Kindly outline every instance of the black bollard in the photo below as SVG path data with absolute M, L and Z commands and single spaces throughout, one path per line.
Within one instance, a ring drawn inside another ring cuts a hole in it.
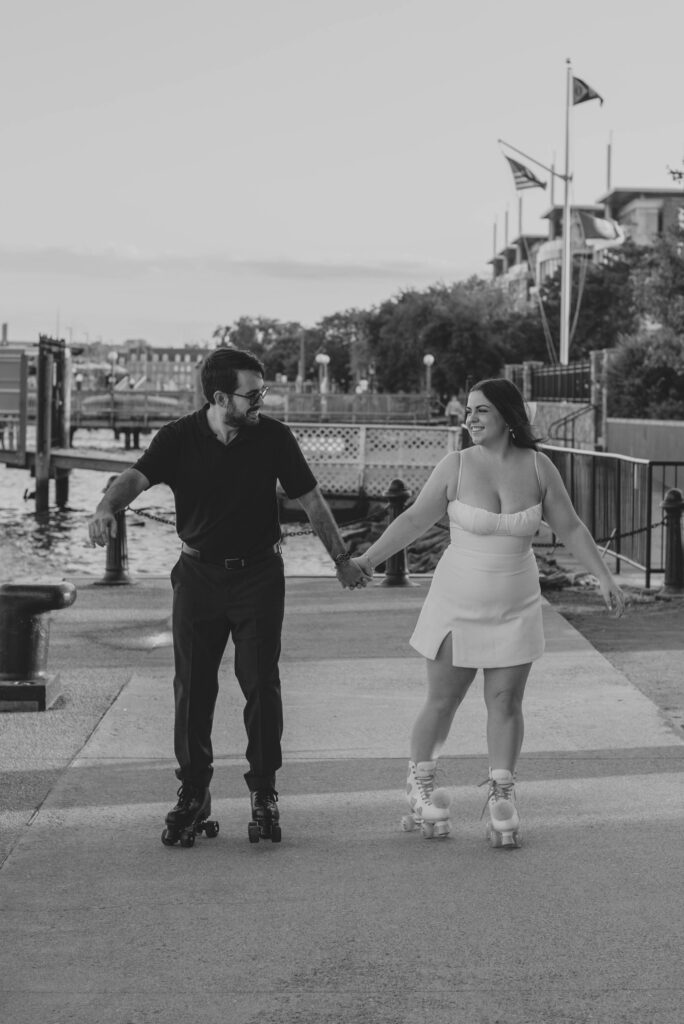
M 131 583 L 128 571 L 127 536 L 126 525 L 126 515 L 124 510 L 116 513 L 117 534 L 108 540 L 106 550 L 106 560 L 105 573 L 102 579 L 96 582 L 100 585 L 127 585 Z
M 401 586 L 412 586 L 416 585 L 410 580 L 407 568 L 406 551 L 402 549 L 387 559 L 385 566 L 385 577 L 382 582 L 382 586 L 392 587 Z M 384 497 L 388 501 L 390 513 L 389 518 L 392 523 L 403 511 L 411 494 L 405 487 L 402 481 L 394 478 L 391 483 L 388 492 Z
M 663 593 L 672 596 L 684 596 L 684 555 L 682 545 L 682 511 L 684 507 L 684 497 L 681 490 L 677 488 L 669 489 L 659 507 L 664 511 L 665 529 L 665 575 Z
M 129 585 L 131 581 L 128 572 L 126 516 L 125 509 L 115 513 L 117 530 L 116 537 L 110 537 L 107 543 L 105 573 L 101 580 L 97 581 L 95 585 Z M 105 493 L 117 476 L 111 476 L 104 489 Z
M 59 674 L 47 675 L 47 659 L 49 639 L 49 612 L 68 607 L 74 603 L 77 593 L 75 586 L 64 582 L 57 584 L 0 584 L 0 710 L 45 710 L 58 695 Z

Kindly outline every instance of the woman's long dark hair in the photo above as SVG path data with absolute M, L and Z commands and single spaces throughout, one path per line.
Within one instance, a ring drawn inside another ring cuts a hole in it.
M 483 379 L 471 386 L 470 392 L 481 391 L 489 401 L 493 404 L 504 420 L 509 429 L 512 443 L 515 447 L 537 449 L 537 445 L 543 438 L 534 437 L 522 394 L 513 382 L 504 378 Z

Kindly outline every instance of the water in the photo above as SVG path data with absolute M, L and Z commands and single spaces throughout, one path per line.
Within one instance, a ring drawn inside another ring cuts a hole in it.
M 72 575 L 101 578 L 105 568 L 105 549 L 89 547 L 87 522 L 99 500 L 111 475 L 110 471 L 75 470 L 71 472 L 69 486 L 69 508 L 62 510 L 52 506 L 46 515 L 35 516 L 35 500 L 26 496 L 34 491 L 34 481 L 28 471 L 9 468 L 0 462 L 0 581 L 5 582 L 30 575 L 68 577 Z M 127 519 L 129 570 L 131 577 L 168 576 L 178 556 L 180 545 L 174 526 L 138 517 L 128 512 Z M 282 547 L 287 576 L 334 576 L 329 556 L 317 538 L 308 535 L 287 537 Z M 173 523 L 173 495 L 166 485 L 156 485 L 139 496 L 133 504 Z M 111 431 L 94 431 L 87 434 L 87 448 L 79 446 L 75 450 L 123 451 L 123 445 L 113 441 Z M 305 529 L 305 524 L 286 524 L 285 531 Z M 51 481 L 50 502 L 55 500 Z

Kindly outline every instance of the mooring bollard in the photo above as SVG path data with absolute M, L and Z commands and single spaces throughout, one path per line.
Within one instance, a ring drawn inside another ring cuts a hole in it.
M 35 704 L 37 710 L 46 710 L 59 693 L 59 674 L 47 675 L 47 659 L 49 639 L 49 612 L 68 607 L 74 603 L 78 592 L 73 584 L 63 582 L 58 584 L 0 584 L 0 710 L 31 710 Z
M 665 529 L 665 575 L 663 593 L 671 595 L 684 595 L 684 554 L 682 544 L 682 512 L 684 508 L 684 497 L 681 490 L 677 488 L 669 489 L 659 507 L 664 511 Z
M 101 580 L 96 581 L 96 585 L 127 585 L 131 583 L 128 571 L 126 516 L 125 509 L 115 513 L 117 531 L 115 537 L 109 537 L 106 548 L 106 560 L 105 573 Z M 104 489 L 105 493 L 117 476 L 111 476 Z
M 407 568 L 406 551 L 402 549 L 387 559 L 385 566 L 385 576 L 382 582 L 382 586 L 392 587 L 397 586 L 412 586 L 416 585 L 410 580 Z M 411 495 L 400 479 L 393 479 L 385 497 L 388 502 L 390 511 L 390 522 L 394 521 L 403 511 Z

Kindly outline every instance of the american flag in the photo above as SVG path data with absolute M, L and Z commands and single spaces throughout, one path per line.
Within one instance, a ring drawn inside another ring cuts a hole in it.
M 544 189 L 546 188 L 546 183 L 539 180 L 529 168 L 508 156 L 505 157 L 509 163 L 513 176 L 516 190 L 520 190 L 538 187 Z

